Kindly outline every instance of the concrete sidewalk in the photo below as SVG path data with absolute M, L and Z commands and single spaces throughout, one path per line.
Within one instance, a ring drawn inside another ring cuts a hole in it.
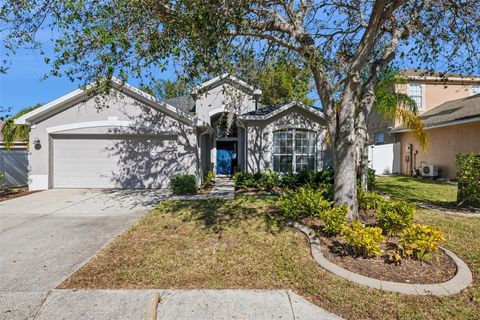
M 290 291 L 281 290 L 160 290 L 52 290 L 35 319 L 41 320 L 54 319 L 143 319 L 152 296 L 156 293 L 160 293 L 161 300 L 158 306 L 158 319 L 173 320 L 209 320 L 232 319 L 246 320 L 251 319 L 261 320 L 266 319 L 318 320 L 329 319 L 342 319 L 326 311 L 307 301 L 300 296 Z

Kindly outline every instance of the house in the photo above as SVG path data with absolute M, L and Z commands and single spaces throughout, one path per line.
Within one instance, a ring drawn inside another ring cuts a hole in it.
M 455 162 L 457 154 L 471 152 L 480 153 L 480 94 L 474 95 L 446 102 L 420 115 L 420 117 L 423 121 L 429 142 L 426 151 L 422 150 L 419 144 L 410 132 L 400 125 L 389 132 L 396 136 L 396 140 L 401 142 L 401 159 L 409 159 L 410 161 L 402 161 L 401 172 L 407 175 L 426 164 L 430 164 L 438 166 L 441 171 L 439 176 L 450 179 L 455 179 L 457 170 Z
M 474 95 L 480 93 L 480 77 L 458 74 L 450 74 L 432 73 L 427 71 L 407 69 L 402 71 L 402 73 L 406 79 L 406 83 L 398 84 L 392 89 L 396 92 L 407 94 L 416 101 L 418 111 L 420 115 L 431 110 L 448 101 L 459 99 Z M 396 134 L 390 130 L 400 125 L 399 120 L 387 121 L 381 118 L 377 113 L 372 113 L 368 122 L 368 130 L 370 138 L 370 144 L 379 145 L 396 142 Z
M 326 147 L 325 122 L 322 112 L 315 108 L 298 102 L 289 102 L 274 106 L 261 106 L 259 102 L 261 91 L 232 76 L 222 75 L 204 83 L 192 91 L 190 95 L 161 101 L 132 86 L 115 80 L 110 94 L 93 96 L 84 90 L 78 89 L 17 119 L 16 123 L 30 125 L 29 178 L 29 188 L 33 190 L 55 188 L 167 188 L 171 177 L 181 174 L 194 174 L 200 183 L 209 170 L 221 175 L 230 175 L 237 171 L 255 172 L 269 169 L 278 172 L 298 171 L 305 168 L 320 169 L 330 163 Z

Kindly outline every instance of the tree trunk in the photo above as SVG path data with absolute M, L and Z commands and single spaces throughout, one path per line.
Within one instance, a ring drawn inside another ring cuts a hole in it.
M 363 191 L 367 191 L 368 189 L 368 135 L 367 133 L 367 137 L 357 137 L 362 141 L 359 141 L 360 146 L 359 155 L 359 165 L 358 170 L 360 177 L 360 186 Z

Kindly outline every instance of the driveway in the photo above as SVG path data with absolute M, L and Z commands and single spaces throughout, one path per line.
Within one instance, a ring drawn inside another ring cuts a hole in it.
M 164 191 L 152 190 L 113 190 L 55 189 L 36 193 L 6 201 L 0 203 L 0 319 L 27 319 L 33 317 L 51 290 L 60 284 L 117 235 L 134 223 L 142 215 L 168 196 Z

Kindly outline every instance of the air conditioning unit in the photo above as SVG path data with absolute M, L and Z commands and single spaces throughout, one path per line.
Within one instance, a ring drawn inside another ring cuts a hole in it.
M 438 177 L 439 173 L 439 171 L 438 166 L 432 165 L 423 165 L 420 169 L 420 173 L 422 177 Z

